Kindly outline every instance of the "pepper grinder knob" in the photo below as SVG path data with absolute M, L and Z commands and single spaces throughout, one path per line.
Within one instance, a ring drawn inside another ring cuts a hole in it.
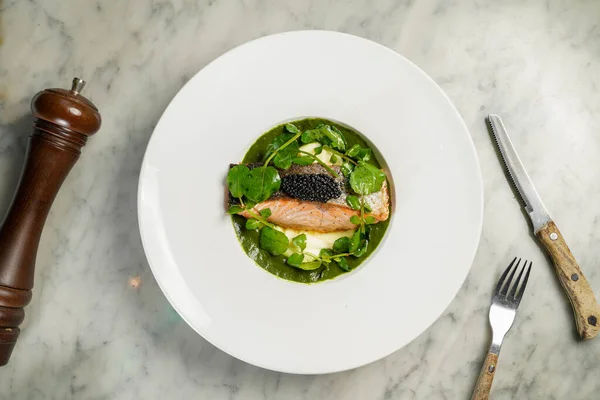
M 82 91 L 86 84 L 86 82 L 82 79 L 77 77 L 73 78 L 73 79 L 71 91 L 76 94 L 78 94 Z
M 80 94 L 86 82 L 79 78 L 74 78 L 70 90 L 59 88 L 46 89 L 36 94 L 32 100 L 31 109 L 34 117 L 33 130 L 28 143 L 23 169 L 15 195 L 0 229 L 0 366 L 7 364 L 13 351 L 20 332 L 19 326 L 24 318 L 24 307 L 31 301 L 35 267 L 35 260 L 42 231 L 51 206 L 62 184 L 79 157 L 82 148 L 86 143 L 88 137 L 94 135 L 101 127 L 101 117 L 95 105 Z

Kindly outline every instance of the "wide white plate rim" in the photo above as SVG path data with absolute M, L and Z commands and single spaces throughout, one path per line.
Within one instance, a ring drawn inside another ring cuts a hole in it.
M 433 79 L 412 62 L 390 48 L 364 38 L 340 32 L 312 30 L 299 30 L 265 36 L 252 40 L 230 50 L 213 60 L 195 74 L 179 91 L 170 102 L 163 113 L 154 131 L 158 128 L 162 119 L 171 109 L 178 95 L 190 87 L 203 70 L 227 56 L 232 56 L 238 51 L 257 42 L 271 39 L 278 36 L 282 36 L 290 34 L 315 33 L 334 34 L 348 36 L 358 40 L 366 41 L 401 58 L 417 73 L 427 80 L 437 88 L 444 98 L 447 104 L 454 112 L 468 138 L 469 147 L 476 166 L 476 174 L 480 190 L 479 201 L 480 209 L 478 221 L 476 242 L 471 251 L 470 264 L 472 264 L 477 251 L 483 224 L 484 202 L 483 184 L 479 160 L 476 149 L 467 127 L 459 112 L 444 91 L 437 85 Z M 151 259 L 148 248 L 148 239 L 144 233 L 146 229 L 144 219 L 142 215 L 142 195 L 144 191 L 143 178 L 147 168 L 148 149 L 152 146 L 155 136 L 153 132 L 144 155 L 138 186 L 138 220 L 142 242 L 151 269 L 161 290 L 173 307 L 192 328 L 209 342 L 225 352 L 246 362 L 266 368 L 283 372 L 296 373 L 329 373 L 341 371 L 356 367 L 357 365 L 337 369 L 312 372 L 308 371 L 287 370 L 271 365 L 267 365 L 255 360 L 250 360 L 239 354 L 235 354 L 228 350 L 227 346 L 216 338 L 202 332 L 195 326 L 191 324 L 184 310 L 178 307 L 179 301 L 174 298 L 165 287 L 165 283 L 157 278 L 160 274 L 159 269 Z M 362 364 L 363 365 L 376 361 L 394 352 L 407 345 L 410 341 L 397 348 L 392 349 L 388 352 Z M 471 269 L 467 269 L 462 281 L 463 283 Z M 457 294 L 461 286 L 458 286 L 450 302 Z M 430 326 L 441 314 L 432 318 Z M 444 309 L 448 308 L 449 302 Z

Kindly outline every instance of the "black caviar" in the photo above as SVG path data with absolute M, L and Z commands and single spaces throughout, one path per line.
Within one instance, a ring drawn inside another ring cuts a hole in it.
M 284 176 L 281 180 L 281 190 L 291 197 L 306 201 L 323 202 L 340 197 L 342 193 L 338 183 L 330 175 L 324 174 L 291 174 Z

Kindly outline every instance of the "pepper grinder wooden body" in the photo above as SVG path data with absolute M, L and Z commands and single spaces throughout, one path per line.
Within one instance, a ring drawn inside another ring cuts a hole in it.
M 96 107 L 87 99 L 79 94 L 85 84 L 83 80 L 75 77 L 71 90 L 61 89 L 47 89 L 39 93 L 33 98 L 31 107 L 34 118 L 33 131 L 29 139 L 23 171 L 13 200 L 0 229 L 0 366 L 7 364 L 13 351 L 20 332 L 19 326 L 24 318 L 24 307 L 31 301 L 37 250 L 42 231 L 51 206 L 63 182 L 77 161 L 88 137 L 97 132 L 101 124 L 101 117 Z

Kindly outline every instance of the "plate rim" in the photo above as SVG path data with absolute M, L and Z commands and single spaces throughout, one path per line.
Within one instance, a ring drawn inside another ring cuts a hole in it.
M 138 226 L 145 257 L 156 282 L 169 304 L 187 324 L 191 328 L 201 337 L 213 346 L 234 358 L 251 365 L 271 371 L 303 375 L 317 375 L 341 372 L 359 368 L 381 360 L 409 345 L 427 331 L 446 311 L 452 303 L 463 286 L 471 270 L 481 243 L 485 205 L 484 198 L 484 187 L 480 161 L 473 138 L 462 116 L 445 91 L 424 71 L 409 59 L 393 49 L 375 41 L 357 35 L 331 30 L 322 30 L 302 29 L 300 30 L 292 30 L 266 35 L 246 41 L 224 52 L 200 68 L 177 92 L 171 99 L 160 116 L 153 130 L 145 150 L 138 179 L 137 200 L 137 208 Z M 183 91 L 190 87 L 192 83 L 202 71 L 223 58 L 231 55 L 252 44 L 277 37 L 309 33 L 315 34 L 339 35 L 366 42 L 403 59 L 413 70 L 432 84 L 442 96 L 459 121 L 467 137 L 469 151 L 473 157 L 479 192 L 478 201 L 480 208 L 478 218 L 476 240 L 469 256 L 469 267 L 452 297 L 439 315 L 435 316 L 426 328 L 410 340 L 399 346 L 392 348 L 384 354 L 362 363 L 334 369 L 328 368 L 320 370 L 313 368 L 317 372 L 294 370 L 276 367 L 259 361 L 252 361 L 243 355 L 237 355 L 230 351 L 226 345 L 203 333 L 190 322 L 183 311 L 176 305 L 177 303 L 165 288 L 165 283 L 157 278 L 158 267 L 151 260 L 148 250 L 149 244 L 146 236 L 142 214 L 142 197 L 144 190 L 143 178 L 148 166 L 149 149 L 156 138 L 155 134 L 161 122 L 173 106 L 176 100 Z

